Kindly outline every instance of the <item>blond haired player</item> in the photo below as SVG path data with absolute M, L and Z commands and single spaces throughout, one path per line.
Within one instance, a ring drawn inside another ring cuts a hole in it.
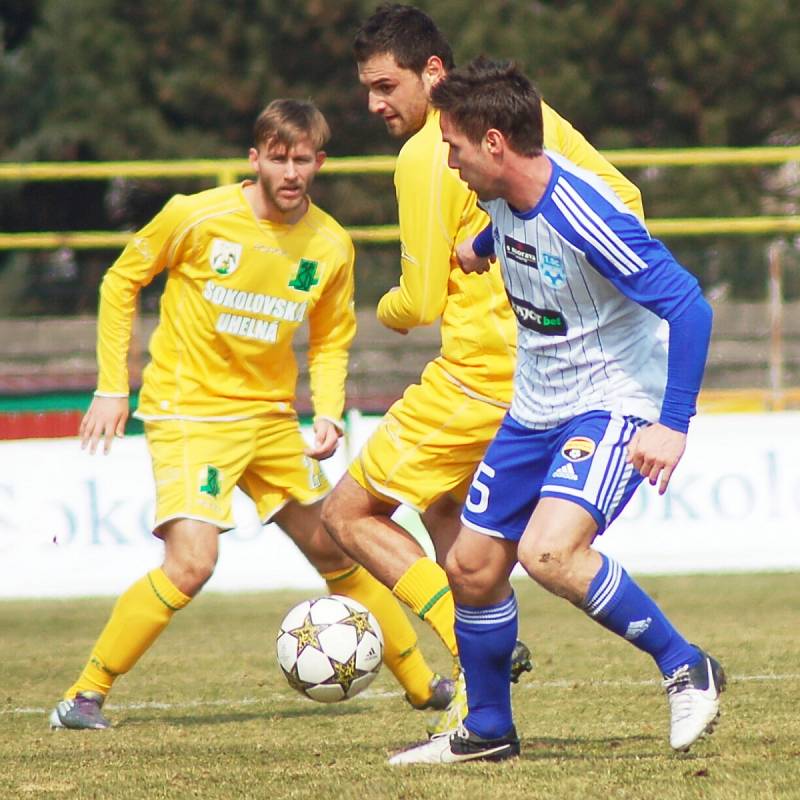
M 81 674 L 50 715 L 53 728 L 108 728 L 101 707 L 116 677 L 128 672 L 169 623 L 174 612 L 186 606 L 211 576 L 217 560 L 220 533 L 232 528 L 231 497 L 237 484 L 255 501 L 262 522 L 277 521 L 326 580 L 331 591 L 358 599 L 376 614 L 386 637 L 385 659 L 415 707 L 445 708 L 453 693 L 452 681 L 434 676 L 417 648 L 415 634 L 405 614 L 390 592 L 338 548 L 319 524 L 320 501 L 329 489 L 318 463 L 334 453 L 341 435 L 348 350 L 355 333 L 352 241 L 338 223 L 309 200 L 307 192 L 324 161 L 329 126 L 312 103 L 276 99 L 257 118 L 249 158 L 256 179 L 173 199 L 135 236 L 105 276 L 101 290 L 98 330 L 98 389 L 80 428 L 81 443 L 93 453 L 102 439 L 107 454 L 114 436 L 122 436 L 128 413 L 127 356 L 137 293 L 160 272 L 167 271 L 159 324 L 150 343 L 152 359 L 145 371 L 137 416 L 143 419 L 156 483 L 157 502 L 154 534 L 164 541 L 164 563 L 137 581 L 120 597 Z M 306 448 L 293 405 L 298 370 L 292 349 L 293 335 L 306 318 L 309 325 L 308 361 L 314 413 L 314 441 Z
M 369 91 L 369 111 L 382 117 L 391 136 L 408 138 L 398 157 L 395 172 L 401 243 L 401 285 L 383 296 L 376 310 L 381 323 L 400 332 L 441 320 L 441 355 L 426 366 L 419 383 L 409 387 L 388 413 L 324 504 L 323 521 L 342 547 L 433 627 L 455 659 L 454 603 L 441 565 L 459 527 L 461 507 L 474 472 L 510 405 L 516 346 L 516 327 L 497 264 L 485 275 L 464 275 L 455 256 L 456 246 L 485 227 L 489 218 L 477 207 L 476 196 L 447 164 L 448 149 L 442 140 L 438 112 L 431 108 L 430 91 L 454 65 L 451 48 L 429 15 L 414 7 L 396 4 L 380 6 L 358 31 L 354 45 L 360 81 Z M 639 216 L 643 216 L 640 193 L 563 118 L 543 104 L 545 146 L 602 177 Z M 426 557 L 417 542 L 389 518 L 401 503 L 420 511 L 435 548 L 438 563 Z M 458 702 L 431 731 L 451 729 L 464 710 Z M 517 650 L 511 675 L 529 665 Z

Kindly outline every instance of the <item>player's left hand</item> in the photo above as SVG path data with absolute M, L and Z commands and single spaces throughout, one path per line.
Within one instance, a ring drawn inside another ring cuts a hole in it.
M 324 419 L 318 419 L 313 423 L 314 437 L 314 444 L 305 449 L 305 454 L 318 460 L 324 460 L 330 457 L 337 449 L 339 440 L 342 434 L 332 421 Z
M 470 237 L 458 245 L 455 252 L 462 271 L 468 274 L 474 272 L 480 274 L 490 270 L 491 259 L 476 255 L 473 248 L 473 244 L 475 237 Z
M 627 450 L 626 461 L 634 466 L 644 478 L 648 479 L 650 484 L 654 486 L 660 480 L 658 491 L 661 496 L 665 493 L 672 475 L 684 452 L 686 444 L 686 434 L 672 429 L 659 423 L 656 423 L 638 430 L 629 443 Z

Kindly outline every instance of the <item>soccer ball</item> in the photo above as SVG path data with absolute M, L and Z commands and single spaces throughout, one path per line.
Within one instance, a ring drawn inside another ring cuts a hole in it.
M 334 702 L 351 698 L 365 689 L 375 678 L 382 662 L 383 648 L 383 636 L 377 621 L 371 612 L 359 603 L 346 596 L 332 595 L 303 601 L 286 614 L 277 636 L 277 656 L 279 664 L 290 685 L 305 696 L 320 702 Z

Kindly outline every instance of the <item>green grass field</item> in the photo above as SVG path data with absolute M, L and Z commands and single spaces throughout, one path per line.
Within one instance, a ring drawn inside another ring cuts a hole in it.
M 291 592 L 202 596 L 183 613 L 130 674 L 119 680 L 106 708 L 116 727 L 106 732 L 49 731 L 48 711 L 79 670 L 114 600 L 0 601 L 2 707 L 0 713 L 0 798 L 247 798 L 382 799 L 585 798 L 765 800 L 800 797 L 800 594 L 797 574 L 645 578 L 640 579 L 679 627 L 724 662 L 730 680 L 718 731 L 684 755 L 671 753 L 667 742 L 668 708 L 651 659 L 598 627 L 579 612 L 525 581 L 516 584 L 521 610 L 521 635 L 534 649 L 536 667 L 514 691 L 515 714 L 524 749 L 519 761 L 449 767 L 388 767 L 386 756 L 423 735 L 424 714 L 410 711 L 386 669 L 363 696 L 329 707 L 304 699 L 287 685 L 274 659 L 274 633 L 285 610 L 308 593 Z M 448 662 L 433 635 L 421 628 L 420 637 L 433 665 L 444 670 Z

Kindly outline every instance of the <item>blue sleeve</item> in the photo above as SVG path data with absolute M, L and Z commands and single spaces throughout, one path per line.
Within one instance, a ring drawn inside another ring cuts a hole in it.
M 690 417 L 694 415 L 708 351 L 712 320 L 711 308 L 703 297 L 697 280 L 677 262 L 671 252 L 658 239 L 653 239 L 639 219 L 625 210 L 616 207 L 586 183 L 573 187 L 573 194 L 559 206 L 563 230 L 571 242 L 584 252 L 588 261 L 622 293 L 669 323 L 669 346 L 667 379 L 660 420 L 666 426 L 683 432 L 687 432 Z
M 494 243 L 492 235 L 492 223 L 490 222 L 475 238 L 473 242 L 473 251 L 478 257 L 487 258 L 495 255 Z
M 667 380 L 659 422 L 676 431 L 687 432 L 690 418 L 696 413 L 696 400 L 702 380 L 708 351 L 712 322 L 712 309 L 699 292 L 677 317 L 670 319 Z
M 640 269 L 625 273 L 607 263 L 597 254 L 587 255 L 591 263 L 617 287 L 619 291 L 669 323 L 669 335 L 667 380 L 661 411 L 660 422 L 666 426 L 685 433 L 688 429 L 690 419 L 696 412 L 696 401 L 702 381 L 709 345 L 712 323 L 712 312 L 702 293 L 696 278 L 680 265 L 668 249 L 659 241 L 651 238 L 645 228 L 634 219 L 636 230 L 632 236 L 630 232 L 622 240 L 643 263 Z

